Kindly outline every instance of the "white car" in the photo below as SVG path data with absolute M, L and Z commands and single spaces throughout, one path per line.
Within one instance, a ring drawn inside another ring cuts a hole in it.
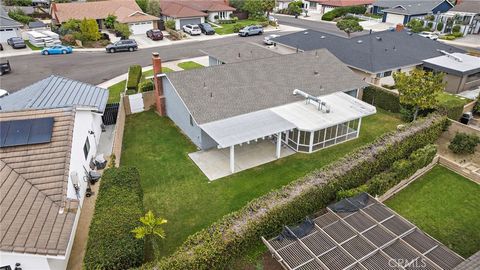
M 193 36 L 194 35 L 199 35 L 201 34 L 201 30 L 199 26 L 198 25 L 194 25 L 188 24 L 183 26 L 183 30 L 184 32 L 189 34 Z
M 435 34 L 430 32 L 423 32 L 419 33 L 420 36 L 428 38 L 433 40 L 437 40 L 438 39 L 438 35 Z
M 9 95 L 9 92 L 3 89 L 0 89 L 0 98 L 2 98 Z
M 269 35 L 265 37 L 263 42 L 265 43 L 263 44 L 269 45 L 273 45 L 274 42 L 271 40 L 278 37 L 281 35 L 273 34 L 271 35 Z

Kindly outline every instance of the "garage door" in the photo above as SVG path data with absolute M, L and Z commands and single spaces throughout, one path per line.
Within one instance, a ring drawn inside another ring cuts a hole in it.
M 129 24 L 133 35 L 144 34 L 146 34 L 147 31 L 153 29 L 153 25 L 152 21 L 148 21 L 150 22 L 145 22 L 131 23 Z
M 191 24 L 200 24 L 201 22 L 201 18 L 192 18 L 190 19 L 180 19 L 180 28 L 183 28 L 184 25 Z
M 403 24 L 404 22 L 404 15 L 400 15 L 396 14 L 387 13 L 386 20 L 387 23 L 391 23 L 396 25 L 399 24 Z
M 12 28 L 8 28 L 10 29 L 0 29 L 0 42 L 6 42 L 7 40 L 8 39 L 12 37 L 16 37 L 18 36 L 16 30 Z

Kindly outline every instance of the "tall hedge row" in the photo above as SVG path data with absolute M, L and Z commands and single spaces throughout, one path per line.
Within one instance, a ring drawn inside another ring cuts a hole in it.
M 461 117 L 462 117 L 465 104 L 465 102 L 461 100 L 457 99 L 451 99 L 444 101 L 440 101 L 437 105 L 437 110 L 442 113 L 446 114 L 450 119 L 458 121 Z
M 377 87 L 371 86 L 367 86 L 363 91 L 362 100 L 368 103 L 385 110 L 396 113 L 399 113 L 401 108 L 399 97 L 397 94 L 387 91 Z
M 435 141 L 446 126 L 446 117 L 434 114 L 408 125 L 403 129 L 380 137 L 374 142 L 356 150 L 339 160 L 285 186 L 250 202 L 240 210 L 229 214 L 207 228 L 189 237 L 183 245 L 171 256 L 156 262 L 143 265 L 141 269 L 197 269 L 228 269 L 234 259 L 250 248 L 258 244 L 261 236 L 270 236 L 279 232 L 284 224 L 293 224 L 324 207 L 335 198 L 337 190 L 348 189 L 364 184 L 366 180 L 390 167 L 395 161 L 408 157 L 413 151 Z
M 119 168 L 110 168 L 104 171 L 100 184 L 95 210 L 90 227 L 86 252 L 84 260 L 84 269 L 126 269 L 130 267 L 136 267 L 142 264 L 144 256 L 144 241 L 136 239 L 131 232 L 135 227 L 139 226 L 139 217 L 144 216 L 143 199 L 143 193 L 140 184 L 140 178 L 139 173 L 136 168 L 121 167 Z
M 366 7 L 362 6 L 350 6 L 348 7 L 339 7 L 327 12 L 322 16 L 322 20 L 328 21 L 332 21 L 336 18 L 343 16 L 349 13 L 356 14 L 364 14 L 366 11 Z
M 138 91 L 138 84 L 140 83 L 142 75 L 142 67 L 139 65 L 131 65 L 128 72 L 127 83 L 127 90 L 132 90 L 136 92 Z

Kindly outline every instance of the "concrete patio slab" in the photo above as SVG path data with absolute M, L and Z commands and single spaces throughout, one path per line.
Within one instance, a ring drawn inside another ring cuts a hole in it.
M 261 165 L 276 160 L 275 151 L 275 143 L 271 140 L 260 140 L 257 142 L 251 142 L 250 144 L 236 145 L 235 148 L 235 173 Z M 212 149 L 204 151 L 200 151 L 188 154 L 189 156 L 203 172 L 210 181 L 215 180 L 232 174 L 230 170 L 230 161 L 229 148 L 224 149 Z M 296 152 L 283 144 L 281 151 L 281 158 L 294 154 Z

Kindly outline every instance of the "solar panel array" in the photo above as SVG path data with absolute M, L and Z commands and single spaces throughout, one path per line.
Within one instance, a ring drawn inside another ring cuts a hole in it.
M 330 270 L 360 269 L 364 270 L 407 269 L 452 269 L 465 260 L 462 257 L 450 250 L 439 242 L 426 234 L 414 225 L 371 197 L 370 196 L 366 207 L 354 212 L 337 213 L 327 208 L 328 212 L 314 220 L 315 225 L 312 231 L 302 237 L 295 236 L 296 239 L 275 237 L 269 240 L 262 239 L 277 260 L 287 269 L 315 270 L 319 269 Z M 290 228 L 285 227 L 291 234 L 295 235 Z
M 47 118 L 27 119 L 22 120 L 2 121 L 0 123 L 0 147 L 7 147 L 25 145 L 38 144 L 43 143 L 47 143 L 51 141 L 54 120 L 52 116 Z

